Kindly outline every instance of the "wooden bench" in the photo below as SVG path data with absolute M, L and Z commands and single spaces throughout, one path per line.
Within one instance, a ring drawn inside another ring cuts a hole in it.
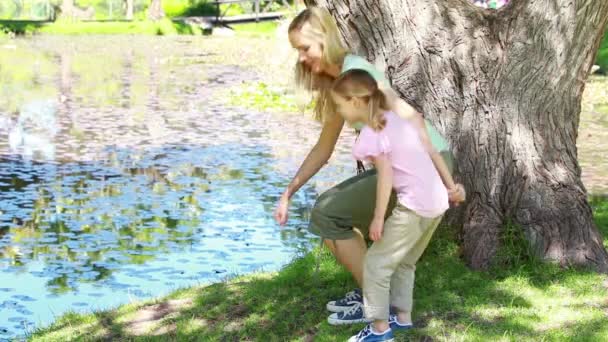
M 255 21 L 259 23 L 260 5 L 260 0 L 212 0 L 214 1 L 210 1 L 210 3 L 215 5 L 216 7 L 216 22 L 220 23 L 220 17 L 224 17 L 225 11 L 223 15 L 220 9 L 220 5 L 224 4 L 233 5 L 231 4 L 241 3 L 254 2 Z
M 220 9 L 220 5 L 225 4 L 232 5 L 230 4 L 253 2 L 254 6 L 254 15 L 253 19 L 258 22 L 263 18 L 273 18 L 282 16 L 277 13 L 276 14 L 266 13 L 267 15 L 262 14 L 276 1 L 278 2 L 279 0 L 268 0 L 264 8 L 260 9 L 261 0 L 212 0 L 208 2 L 216 6 L 216 22 L 220 22 L 220 17 L 224 17 L 224 14 L 222 14 Z M 289 7 L 293 11 L 297 11 L 297 5 L 295 9 L 285 0 L 280 0 L 283 5 Z M 245 16 L 239 16 L 244 18 Z

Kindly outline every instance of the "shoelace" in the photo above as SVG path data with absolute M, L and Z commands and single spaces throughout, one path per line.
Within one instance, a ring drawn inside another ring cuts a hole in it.
M 345 295 L 345 299 L 348 301 L 359 299 L 360 296 L 359 295 L 356 291 L 350 291 Z
M 371 334 L 371 325 L 367 325 L 364 329 L 357 334 L 356 338 L 359 339 L 363 338 Z
M 356 304 L 352 306 L 349 310 L 344 312 L 343 317 L 349 316 L 355 313 L 359 310 L 361 310 L 362 303 L 357 303 Z

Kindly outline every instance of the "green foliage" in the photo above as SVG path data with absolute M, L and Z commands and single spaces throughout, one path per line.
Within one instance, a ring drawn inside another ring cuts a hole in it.
M 275 34 L 278 25 L 278 21 L 263 21 L 265 22 L 253 23 L 247 23 L 232 25 L 232 27 L 237 34 L 250 36 L 267 37 Z
M 0 19 L 9 19 L 13 20 L 20 19 L 36 20 L 49 19 L 53 6 L 60 6 L 62 0 L 2 0 L 0 3 Z M 185 16 L 214 16 L 216 13 L 216 6 L 212 4 L 207 0 L 162 0 L 163 9 L 168 17 Z M 126 9 L 124 0 L 75 0 L 74 3 L 77 7 L 84 10 L 90 7 L 94 9 L 94 19 L 99 20 L 106 20 L 113 19 L 117 20 L 124 19 L 126 15 Z M 221 14 L 232 15 L 237 15 L 252 11 L 253 7 L 253 3 L 236 3 L 234 4 L 222 4 L 220 8 Z M 134 9 L 134 17 L 140 19 L 146 18 L 150 0 L 133 0 Z
M 41 27 L 38 32 L 52 34 L 157 34 L 158 30 L 158 24 L 150 21 L 118 22 L 71 22 L 59 21 L 54 23 Z
M 174 35 L 178 34 L 178 31 L 171 20 L 169 19 L 165 18 L 161 20 L 160 20 L 155 23 L 157 31 L 157 35 Z
M 596 60 L 596 64 L 600 66 L 601 70 L 605 71 L 603 72 L 608 72 L 608 33 L 605 33 L 599 50 L 597 54 Z
M 167 16 L 171 17 L 182 16 L 211 16 L 215 14 L 215 6 L 204 0 L 167 0 L 163 2 L 163 8 Z
M 255 82 L 257 83 L 244 84 L 237 90 L 233 90 L 228 94 L 229 98 L 228 104 L 248 108 L 253 108 L 261 111 L 282 112 L 296 113 L 302 111 L 295 103 L 294 96 L 282 88 L 275 88 L 270 86 L 263 82 Z
M 43 24 L 39 22 L 31 21 L 20 21 L 14 20 L 16 21 L 10 20 L 11 21 L 0 20 L 0 30 L 6 34 L 10 32 L 15 34 L 24 35 L 28 35 L 32 34 L 38 30 Z
M 500 247 L 495 256 L 493 262 L 493 267 L 497 269 L 503 269 L 511 270 L 519 265 L 529 263 L 531 264 L 537 262 L 535 255 L 521 227 L 511 222 L 504 225 L 500 238 Z
M 217 7 L 209 1 L 205 0 L 163 0 L 163 9 L 168 17 L 189 16 L 216 16 Z M 236 3 L 234 4 L 224 4 L 220 5 L 220 12 L 228 16 L 246 13 L 251 7 L 251 5 L 247 3 Z
M 595 196 L 591 198 L 590 203 L 594 213 L 594 217 L 601 234 L 602 234 L 605 248 L 608 248 L 608 199 L 607 194 L 603 196 Z
M 28 35 L 40 33 L 51 34 L 136 34 L 159 35 L 174 35 L 178 34 L 193 35 L 200 35 L 203 33 L 200 27 L 191 25 L 181 22 L 173 22 L 167 18 L 157 22 L 147 21 L 117 22 L 83 22 L 59 21 L 52 23 L 44 23 L 28 21 L 0 21 L 0 31 L 4 35 L 10 32 L 20 35 Z
M 37 19 L 35 20 L 46 19 L 49 17 L 49 11 L 52 10 L 50 3 L 45 0 L 2 0 L 0 3 L 0 19 L 11 19 L 16 20 L 23 19 Z

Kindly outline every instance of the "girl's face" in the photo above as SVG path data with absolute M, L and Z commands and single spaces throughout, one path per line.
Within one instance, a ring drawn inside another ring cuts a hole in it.
M 323 73 L 321 59 L 323 51 L 322 46 L 320 43 L 301 33 L 301 30 L 295 30 L 289 31 L 289 38 L 291 45 L 299 52 L 299 62 L 304 64 L 310 68 L 313 73 L 318 74 Z
M 351 127 L 359 128 L 363 124 L 367 124 L 369 107 L 367 103 L 362 99 L 357 97 L 353 97 L 347 98 L 342 96 L 338 94 L 333 93 L 332 97 L 336 106 L 337 111 L 345 120 Z

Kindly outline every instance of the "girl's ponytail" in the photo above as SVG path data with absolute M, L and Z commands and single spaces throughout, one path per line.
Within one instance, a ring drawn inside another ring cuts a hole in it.
M 386 97 L 382 91 L 377 87 L 372 91 L 369 97 L 368 103 L 369 107 L 369 115 L 368 119 L 370 127 L 375 130 L 380 130 L 384 128 L 386 121 L 383 114 L 385 109 L 387 106 L 387 102 Z

